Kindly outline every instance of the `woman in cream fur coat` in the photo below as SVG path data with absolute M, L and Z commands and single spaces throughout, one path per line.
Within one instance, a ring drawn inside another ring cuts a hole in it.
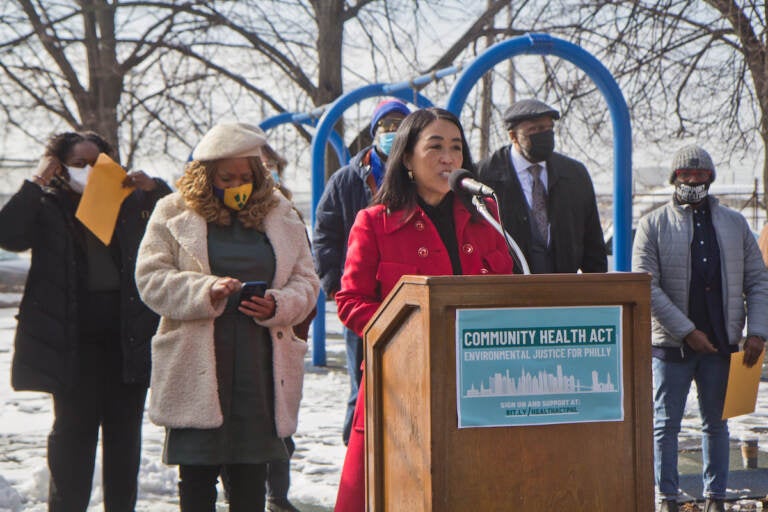
M 136 280 L 142 298 L 162 319 L 152 342 L 152 368 L 149 416 L 154 423 L 167 427 L 164 462 L 179 465 L 181 511 L 214 511 L 218 471 L 225 467 L 230 478 L 230 510 L 264 510 L 266 463 L 289 457 L 282 439 L 295 432 L 302 389 L 306 342 L 295 337 L 292 326 L 302 321 L 314 306 L 320 288 L 307 242 L 305 226 L 288 202 L 275 188 L 260 159 L 260 149 L 266 141 L 260 128 L 239 122 L 212 127 L 193 152 L 193 158 L 177 185 L 180 190 L 160 201 L 151 217 L 137 257 Z M 263 280 L 268 284 L 264 296 L 239 297 L 242 281 Z

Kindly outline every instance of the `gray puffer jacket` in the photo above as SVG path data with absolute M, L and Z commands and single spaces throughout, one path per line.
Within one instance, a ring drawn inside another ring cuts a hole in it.
M 671 202 L 643 216 L 638 225 L 633 248 L 633 271 L 651 273 L 652 343 L 657 346 L 678 347 L 682 345 L 683 338 L 695 329 L 694 323 L 687 317 L 688 312 L 691 266 L 690 247 L 693 235 L 693 212 L 690 205 L 680 205 Z M 709 205 L 720 251 L 725 323 L 729 344 L 736 345 L 741 340 L 746 318 L 748 322 L 748 334 L 768 338 L 768 274 L 755 239 L 745 219 L 740 213 L 720 205 L 717 199 L 709 196 Z

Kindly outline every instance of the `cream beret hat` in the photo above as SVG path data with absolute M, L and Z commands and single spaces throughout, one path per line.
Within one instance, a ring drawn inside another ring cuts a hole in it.
M 206 161 L 230 158 L 261 156 L 261 148 L 267 141 L 264 131 L 256 125 L 238 122 L 220 123 L 212 127 L 203 137 L 192 152 L 192 159 L 200 161 Z

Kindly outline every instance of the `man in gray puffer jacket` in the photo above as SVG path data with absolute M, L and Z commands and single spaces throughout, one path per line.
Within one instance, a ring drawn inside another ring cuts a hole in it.
M 727 422 L 722 417 L 731 353 L 738 351 L 746 319 L 748 323 L 744 351 L 744 364 L 751 367 L 758 361 L 768 334 L 768 274 L 754 237 L 745 219 L 740 213 L 719 204 L 716 198 L 708 196 L 708 188 L 715 178 L 715 167 L 709 154 L 700 147 L 692 145 L 681 148 L 674 156 L 670 181 L 675 187 L 673 200 L 643 217 L 638 226 L 633 253 L 633 271 L 651 273 L 651 292 L 654 400 L 654 453 L 655 481 L 662 511 L 676 511 L 678 491 L 678 435 L 691 382 L 696 381 L 702 422 L 704 471 L 703 488 L 706 499 L 705 512 L 723 512 L 729 464 L 729 436 Z

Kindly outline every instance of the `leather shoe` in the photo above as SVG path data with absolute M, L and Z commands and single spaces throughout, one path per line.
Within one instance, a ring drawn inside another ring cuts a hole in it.
M 679 508 L 676 500 L 670 499 L 672 500 L 661 500 L 659 508 L 659 512 L 678 512 Z
M 301 512 L 286 498 L 268 498 L 266 506 L 266 512 Z
M 704 512 L 725 512 L 725 502 L 721 499 L 707 498 L 705 503 Z

